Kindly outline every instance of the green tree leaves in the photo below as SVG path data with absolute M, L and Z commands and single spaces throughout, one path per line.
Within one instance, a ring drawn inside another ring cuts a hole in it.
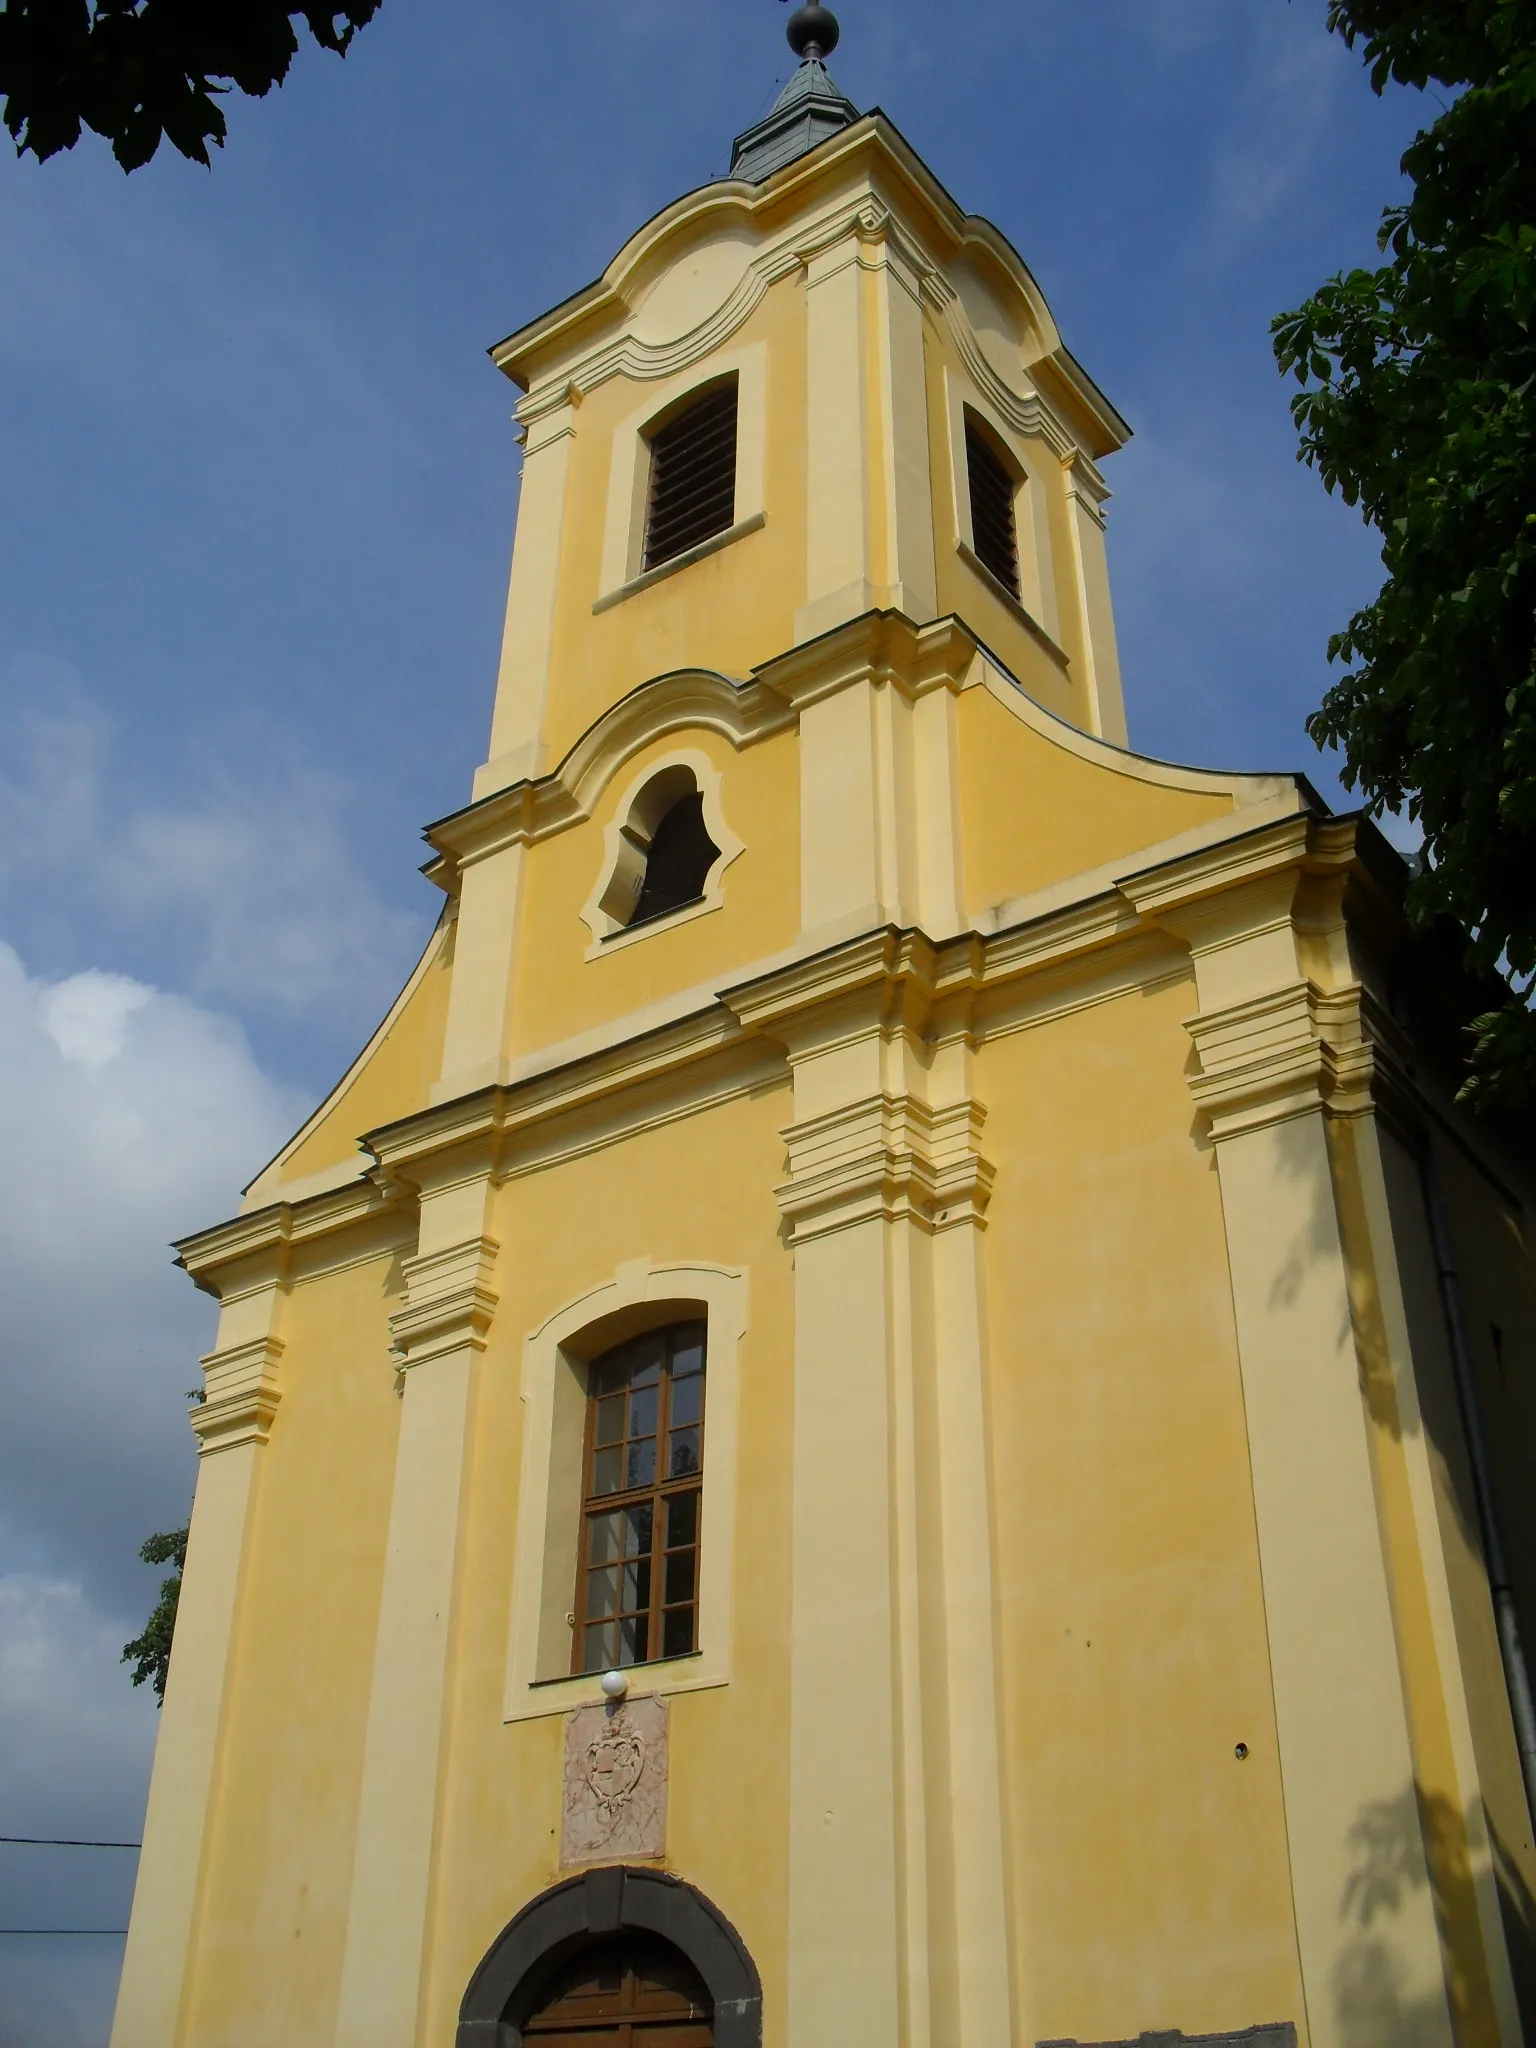
M 1490 1103 L 1536 1099 L 1536 1022 L 1529 1003 L 1536 972 L 1536 334 L 1536 0 L 1332 0 L 1328 26 L 1363 48 L 1378 93 L 1390 81 L 1460 90 L 1403 156 L 1411 198 L 1385 213 L 1378 239 L 1384 265 L 1333 277 L 1307 303 L 1273 322 L 1276 361 L 1303 387 L 1291 402 L 1303 460 L 1382 534 L 1385 581 L 1377 598 L 1329 642 L 1329 657 L 1345 669 L 1307 724 L 1314 740 L 1341 748 L 1346 786 L 1359 788 L 1373 813 L 1404 809 L 1423 829 L 1424 863 L 1409 892 L 1409 912 L 1421 925 L 1452 918 L 1465 935 L 1468 962 L 1497 998 L 1476 1024 L 1467 1094 Z
M 161 1582 L 158 1599 L 142 1633 L 123 1647 L 121 1662 L 135 1664 L 132 1680 L 134 1687 L 151 1681 L 158 1700 L 163 1703 L 189 1532 L 185 1527 L 173 1531 L 156 1533 L 146 1540 L 139 1552 L 142 1561 L 155 1565 L 171 1563 L 175 1571 Z
M 208 142 L 223 146 L 227 124 L 216 99 L 231 88 L 260 97 L 285 78 L 299 44 L 293 21 L 302 19 L 320 46 L 344 55 L 352 37 L 375 14 L 379 0 L 341 0 L 341 4 L 290 7 L 277 0 L 4 0 L 0 7 L 0 94 L 5 98 L 5 123 L 20 152 L 32 151 L 40 160 L 75 145 L 84 126 L 108 139 L 123 170 L 130 171 L 151 160 L 163 135 L 185 156 L 208 165 Z

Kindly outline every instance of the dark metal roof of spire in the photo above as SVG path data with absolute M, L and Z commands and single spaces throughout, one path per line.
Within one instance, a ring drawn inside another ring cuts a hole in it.
M 792 14 L 785 33 L 792 48 L 802 61 L 766 117 L 734 140 L 730 176 L 758 183 L 860 118 L 859 112 L 834 83 L 824 61 L 839 40 L 839 25 L 830 10 L 812 0 Z

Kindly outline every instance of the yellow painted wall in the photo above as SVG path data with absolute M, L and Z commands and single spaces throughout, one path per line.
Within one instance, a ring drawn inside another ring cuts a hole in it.
M 262 1199 L 275 1199 L 281 1183 L 357 1158 L 360 1134 L 425 1106 L 441 1065 L 444 1032 L 452 974 L 454 926 L 445 921 L 430 940 L 424 971 L 363 1061 L 351 1071 L 286 1156 L 253 1183 L 252 1193 Z
M 1121 2039 L 1157 2027 L 1213 2032 L 1295 2014 L 1300 2001 L 1241 1390 L 1214 1155 L 1195 1135 L 1183 1074 L 1193 987 L 1182 977 L 986 1045 L 977 1090 L 990 1105 L 985 1141 L 999 1173 L 988 1225 L 993 1446 L 1009 1813 L 1017 1922 L 1025 1938 L 1017 1969 L 1031 2038 Z
M 226 2048 L 322 2048 L 331 2038 L 352 1876 L 353 1841 L 399 1412 L 389 1357 L 387 1317 L 399 1298 L 399 1253 L 380 1248 L 366 1262 L 299 1284 L 289 1302 L 282 1400 L 263 1459 L 257 1519 L 237 1637 L 234 1697 L 224 1741 L 211 1853 L 205 1882 L 187 2039 Z
M 1087 762 L 1033 732 L 984 689 L 971 689 L 960 698 L 961 805 L 966 903 L 973 918 L 1009 898 L 1041 889 L 1232 812 L 1232 798 L 1219 793 L 1171 788 Z
M 557 1879 L 563 1716 L 503 1723 L 521 1441 L 522 1338 L 563 1304 L 610 1278 L 620 1261 L 701 1259 L 750 1269 L 748 1323 L 740 1353 L 740 1434 L 732 1674 L 729 1686 L 671 1698 L 668 1864 L 705 1891 L 742 1933 L 764 1977 L 769 2010 L 782 2030 L 786 1888 L 789 1488 L 793 1341 L 790 1261 L 779 1240 L 773 1188 L 783 1158 L 778 1129 L 789 1115 L 786 1086 L 743 1099 L 506 1185 L 499 1198 L 496 1230 L 513 1253 L 477 1396 L 460 1655 L 453 1680 L 453 1747 L 446 1796 L 426 2039 L 447 2042 L 468 1977 L 501 1927 L 531 1896 Z M 707 1421 L 704 1487 L 730 1485 L 733 1475 L 711 1466 Z
M 999 1182 L 987 1235 L 1008 1807 L 1023 1995 L 1034 2033 L 1116 2034 L 1140 2022 L 1214 2029 L 1296 2009 L 1262 1620 L 1217 1190 L 1209 1153 L 1193 1139 L 1181 1059 L 1190 986 L 1177 980 L 987 1044 L 980 1079 Z M 522 1335 L 630 1258 L 703 1258 L 750 1268 L 751 1306 L 743 1353 L 734 1662 L 730 1687 L 672 1698 L 668 1860 L 736 1923 L 764 1974 L 770 2043 L 784 2039 L 792 1278 L 773 1195 L 790 1108 L 786 1085 L 508 1184 L 498 1201 L 496 1234 L 512 1252 L 478 1386 L 426 2039 L 445 2040 L 473 1966 L 513 1911 L 556 1878 L 562 1719 L 503 1722 L 520 1451 Z M 394 1269 L 382 1260 L 295 1289 L 283 1410 L 269 1448 L 224 1797 L 209 1888 L 193 2040 L 322 2042 L 335 1996 L 396 1406 L 384 1344 Z
M 797 741 L 789 731 L 739 751 L 713 733 L 687 727 L 634 753 L 614 776 L 590 820 L 531 847 L 527 856 L 513 1023 L 513 1054 L 518 1057 L 637 1011 L 676 992 L 722 978 L 793 943 L 799 924 L 799 769 Z M 579 915 L 606 866 L 605 833 L 634 781 L 683 747 L 705 753 L 721 774 L 720 803 L 726 821 L 745 847 L 724 873 L 724 902 L 705 915 L 587 959 L 593 936 Z
M 760 530 L 593 615 L 599 590 L 613 431 L 656 394 L 657 387 L 623 375 L 608 379 L 589 394 L 575 412 L 549 684 L 546 735 L 549 759 L 556 762 L 603 712 L 643 681 L 681 667 L 705 667 L 740 678 L 792 642 L 794 613 L 805 587 L 805 318 L 802 288 L 790 278 L 774 286 L 730 342 L 733 352 L 761 340 L 767 344 L 765 523 Z

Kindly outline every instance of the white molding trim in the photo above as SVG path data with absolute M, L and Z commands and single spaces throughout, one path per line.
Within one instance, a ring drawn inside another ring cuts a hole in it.
M 579 915 L 592 937 L 584 958 L 595 959 L 722 906 L 724 873 L 744 849 L 744 843 L 726 824 L 720 801 L 721 772 L 703 751 L 684 747 L 649 765 L 623 792 L 604 831 L 602 860 L 596 882 Z M 718 854 L 706 875 L 700 899 L 633 929 L 619 911 L 631 909 L 643 880 L 651 838 L 665 811 L 685 794 L 684 775 L 702 796 L 703 821 Z
M 1062 461 L 1088 458 L 1060 411 L 1033 384 L 1019 392 L 1007 385 L 986 357 L 959 295 L 934 254 L 871 185 L 850 194 L 846 189 L 823 211 L 794 219 L 786 229 L 766 238 L 727 297 L 685 333 L 665 343 L 648 343 L 631 330 L 644 308 L 628 305 L 632 276 L 650 271 L 671 231 L 699 221 L 689 216 L 745 217 L 754 225 L 756 191 L 743 203 L 740 188 L 689 196 L 704 204 L 669 209 L 620 252 L 599 288 L 625 320 L 624 330 L 560 360 L 547 375 L 534 381 L 514 411 L 525 428 L 618 375 L 640 382 L 683 378 L 730 341 L 762 303 L 772 285 L 803 270 L 813 257 L 850 235 L 865 240 L 887 238 L 899 248 L 925 302 L 944 327 L 976 388 L 1017 433 L 1043 438 Z M 1011 247 L 980 217 L 964 216 L 957 248 L 983 247 L 1019 297 L 1049 359 L 1062 345 L 1049 309 Z M 493 351 L 495 361 L 510 372 L 523 343 L 546 324 L 537 321 Z
M 703 1494 L 700 1541 L 699 1651 L 634 1668 L 648 1691 L 666 1694 L 727 1685 L 731 1672 L 739 1417 L 739 1346 L 748 1321 L 748 1280 L 744 1269 L 702 1261 L 655 1264 L 639 1259 L 619 1266 L 611 1279 L 567 1303 L 525 1338 L 523 1358 L 523 1453 L 517 1512 L 508 1664 L 503 1719 L 510 1722 L 553 1716 L 601 1699 L 600 1673 L 569 1675 L 572 1635 L 566 1617 L 574 1597 L 580 1514 L 580 1464 L 586 1400 L 581 1368 L 592 1355 L 658 1321 L 676 1304 L 702 1305 L 707 1319 L 707 1379 Z

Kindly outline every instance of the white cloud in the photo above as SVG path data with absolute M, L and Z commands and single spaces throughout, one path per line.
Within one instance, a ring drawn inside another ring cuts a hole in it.
M 93 1068 L 108 1064 L 120 1055 L 129 1018 L 153 998 L 154 990 L 124 975 L 85 970 L 50 988 L 39 1002 L 42 1026 L 66 1060 Z
M 146 1575 L 130 1561 L 137 1541 L 184 1507 L 189 1483 L 189 1441 L 179 1407 L 209 1328 L 208 1306 L 171 1265 L 168 1239 L 232 1212 L 241 1185 L 301 1118 L 306 1104 L 258 1070 L 240 1026 L 200 1006 L 119 975 L 85 972 L 52 985 L 30 978 L 14 950 L 0 943 L 0 1157 L 0 1289 L 8 1308 L 0 1333 L 0 1374 L 8 1426 L 0 1436 L 0 1569 L 21 1543 L 25 1562 L 91 1574 L 122 1592 Z
M 154 957 L 158 973 L 201 996 L 298 1019 L 328 1004 L 358 1010 L 353 1027 L 366 1031 L 394 992 L 389 984 L 399 963 L 409 956 L 418 920 L 391 906 L 363 872 L 354 842 L 356 796 L 345 778 L 302 761 L 282 738 L 259 732 L 214 760 L 178 763 L 176 801 L 157 801 L 140 793 L 143 776 L 124 777 L 113 722 L 58 663 L 10 663 L 8 697 L 21 708 L 8 719 L 0 778 L 0 901 L 8 904 L 14 928 L 37 929 L 55 951 L 74 956 L 108 938 Z

